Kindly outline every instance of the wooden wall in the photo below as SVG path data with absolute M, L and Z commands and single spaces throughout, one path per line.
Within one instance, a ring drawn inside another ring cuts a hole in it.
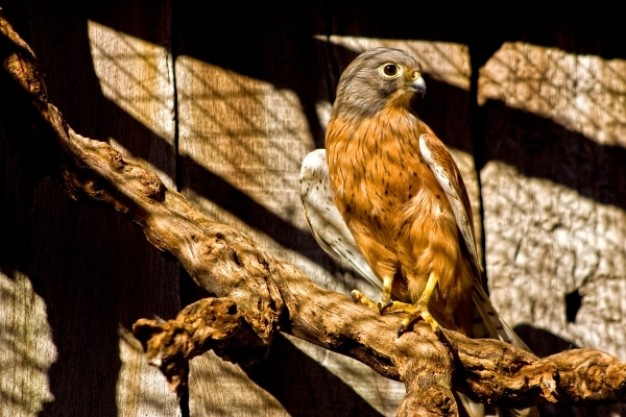
M 490 290 L 496 307 L 541 356 L 576 346 L 598 347 L 626 360 L 624 297 L 626 293 L 626 49 L 617 13 L 609 10 L 555 19 L 535 11 L 461 10 L 448 5 L 380 4 L 377 9 L 358 2 L 225 2 L 210 13 L 204 1 L 113 1 L 103 6 L 82 1 L 0 0 L 3 11 L 36 52 L 44 69 L 50 97 L 78 133 L 110 142 L 129 157 L 139 158 L 156 170 L 167 185 L 177 189 L 212 216 L 247 232 L 272 254 L 295 263 L 320 284 L 345 293 L 356 287 L 372 291 L 321 252 L 308 232 L 298 196 L 298 173 L 301 160 L 311 150 L 321 146 L 338 74 L 359 51 L 382 44 L 406 48 L 423 62 L 429 92 L 421 106 L 422 116 L 453 150 L 468 184 L 485 253 Z M 25 121 L 3 102 L 0 115 L 0 208 L 0 416 L 173 416 L 178 408 L 161 375 L 147 364 L 129 330 L 134 320 L 155 315 L 171 319 L 180 307 L 202 295 L 175 260 L 153 248 L 134 224 L 109 209 L 72 202 L 27 154 L 39 149 L 20 147 Z M 192 361 L 190 407 L 193 416 L 392 416 L 405 389 L 350 359 L 281 335 L 266 361 L 246 370 L 224 362 L 209 353 Z M 545 406 L 543 415 L 626 415 L 624 407 L 612 406 L 569 409 Z

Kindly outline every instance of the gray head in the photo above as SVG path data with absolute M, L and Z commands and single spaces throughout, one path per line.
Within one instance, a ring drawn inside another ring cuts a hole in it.
M 417 60 L 405 51 L 398 49 L 381 47 L 365 51 L 356 57 L 343 72 L 338 83 L 336 99 L 333 109 L 333 116 L 338 112 L 349 111 L 356 111 L 361 115 L 371 115 L 382 109 L 385 104 L 392 100 L 396 105 L 409 107 L 411 101 L 416 95 L 423 97 L 427 88 L 421 74 L 421 67 Z

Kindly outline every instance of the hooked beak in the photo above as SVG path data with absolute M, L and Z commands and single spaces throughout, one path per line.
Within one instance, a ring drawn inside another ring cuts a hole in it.
M 424 98 L 424 97 L 426 93 L 426 85 L 425 81 L 421 75 L 422 74 L 418 74 L 416 78 L 412 80 L 409 84 L 409 88 L 420 98 Z

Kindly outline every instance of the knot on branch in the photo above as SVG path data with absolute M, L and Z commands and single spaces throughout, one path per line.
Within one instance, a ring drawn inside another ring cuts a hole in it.
M 220 357 L 231 362 L 248 365 L 266 357 L 269 347 L 268 341 L 259 338 L 240 311 L 234 301 L 229 298 L 205 298 L 185 307 L 174 320 L 163 321 L 159 320 L 141 319 L 133 324 L 133 334 L 141 343 L 149 363 L 159 368 L 166 378 L 172 390 L 178 392 L 187 385 L 188 363 L 192 358 L 212 349 Z
M 128 194 L 127 190 L 133 190 L 137 198 L 159 203 L 165 200 L 166 188 L 156 173 L 141 166 L 135 161 L 125 159 L 120 152 L 107 143 L 85 137 L 77 133 L 61 119 L 59 125 L 67 128 L 68 144 L 75 147 L 74 153 L 81 158 L 75 161 L 77 167 L 86 170 L 83 174 L 86 178 L 77 178 L 77 181 L 82 180 L 87 184 L 76 183 L 73 188 L 79 190 L 84 189 L 87 195 L 98 200 L 106 201 L 111 200 L 111 184 L 117 183 L 120 191 L 124 194 Z M 92 170 L 96 169 L 99 175 L 93 175 Z
M 200 228 L 190 229 L 188 233 L 179 240 L 185 243 L 181 247 L 185 252 L 189 261 L 184 264 L 195 282 L 210 293 L 225 297 L 232 297 L 258 336 L 269 343 L 278 325 L 284 306 L 281 293 L 273 277 L 274 275 L 270 268 L 272 261 L 254 241 L 231 227 L 214 223 L 203 222 Z

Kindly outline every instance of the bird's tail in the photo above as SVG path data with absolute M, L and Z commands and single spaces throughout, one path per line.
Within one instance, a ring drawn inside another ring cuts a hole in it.
M 479 282 L 475 281 L 472 293 L 472 298 L 474 306 L 474 324 L 473 329 L 474 333 L 473 338 L 495 338 L 527 351 L 532 352 L 526 344 L 502 318 L 494 308 L 488 296 L 482 287 Z M 495 415 L 499 416 L 522 417 L 538 417 L 539 413 L 537 407 L 530 407 L 521 409 L 498 409 Z M 462 402 L 471 417 L 486 416 L 485 412 L 482 414 L 472 414 L 472 410 L 467 407 L 463 398 Z
M 472 290 L 472 299 L 474 307 L 474 315 L 473 338 L 495 338 L 530 352 L 531 350 L 515 332 L 502 318 L 494 308 L 489 297 L 479 283 L 475 281 Z

